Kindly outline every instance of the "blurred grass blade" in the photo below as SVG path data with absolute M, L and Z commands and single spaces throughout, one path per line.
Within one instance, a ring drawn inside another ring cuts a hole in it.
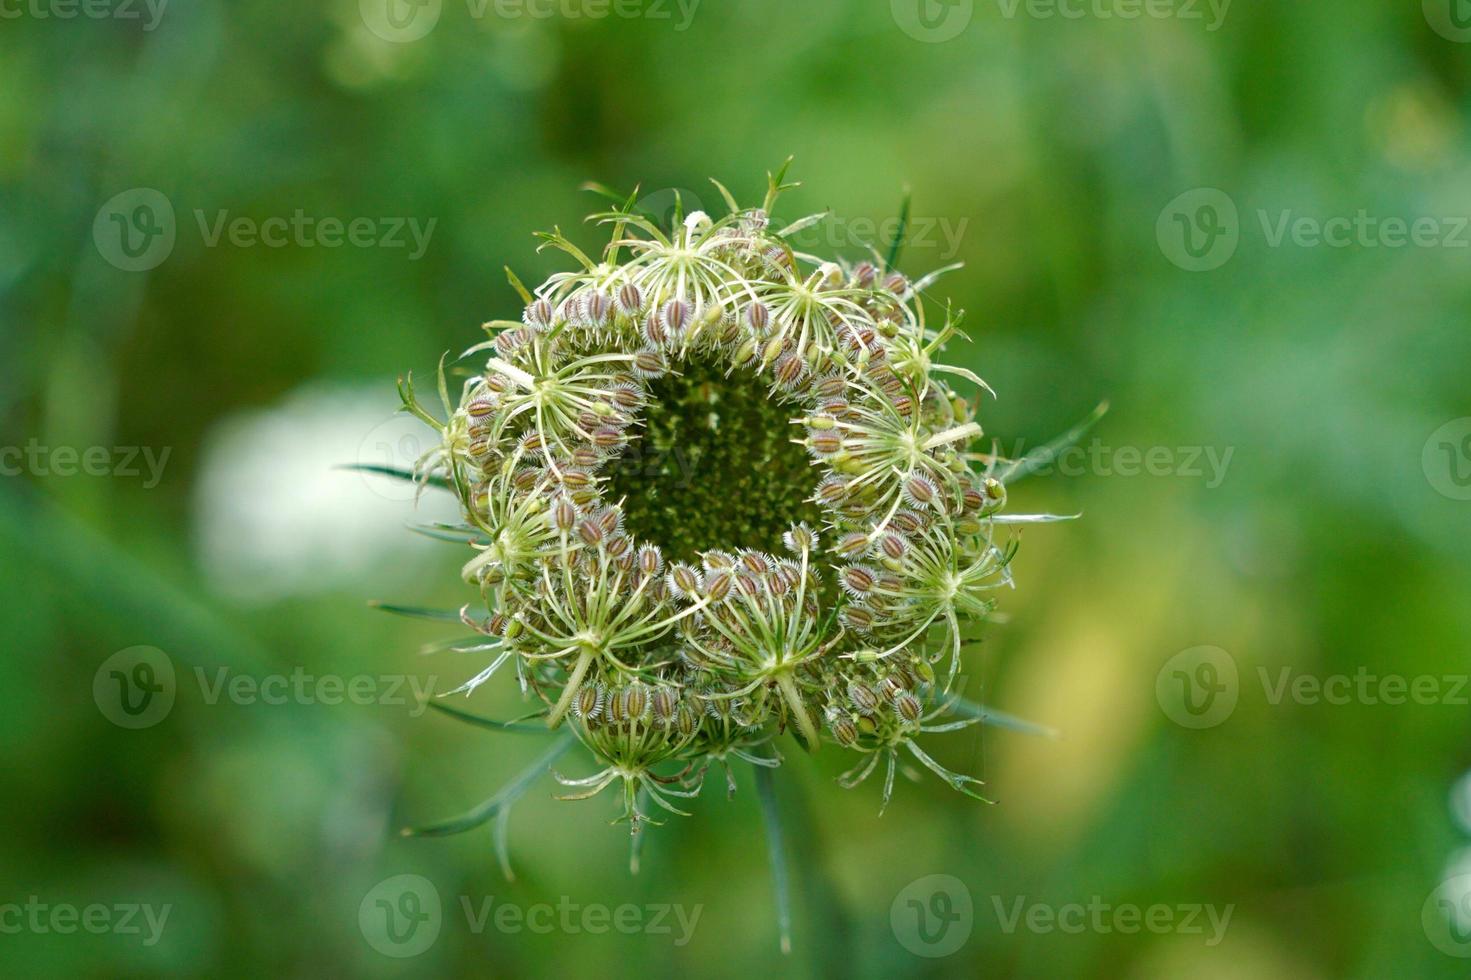
M 617 205 L 622 205 L 625 198 L 621 193 L 617 192 L 600 182 L 594 181 L 587 181 L 579 186 L 579 190 L 592 193 L 608 200 Z
M 1030 722 L 962 698 L 955 698 L 952 705 L 954 713 L 966 718 L 979 718 L 983 724 L 1003 728 L 1021 733 L 1053 739 L 1059 738 L 1060 733 L 1054 728 L 1036 723 Z
M 52 574 L 67 587 L 60 593 L 76 603 L 75 614 L 94 627 L 102 625 L 119 632 L 132 633 L 140 623 L 148 624 L 150 644 L 164 648 L 190 666 L 228 666 L 234 672 L 265 672 L 277 655 L 212 604 L 210 595 L 195 581 L 166 576 L 74 516 L 58 504 L 21 484 L 12 492 L 13 483 L 0 488 L 0 556 L 24 570 L 30 558 L 36 570 Z M 23 602 L 17 596 L 6 601 Z
M 460 544 L 473 543 L 490 544 L 489 539 L 473 529 L 462 529 L 441 525 L 410 524 L 405 526 L 410 531 L 435 540 Z
M 428 837 L 450 836 L 471 830 L 484 824 L 504 810 L 508 809 L 523 796 L 535 779 L 546 772 L 549 768 L 573 743 L 571 732 L 563 732 L 549 749 L 493 796 L 461 816 L 422 827 L 402 829 L 401 836 Z
M 554 732 L 544 724 L 524 724 L 527 720 L 543 718 L 546 711 L 541 711 L 509 721 L 502 721 L 486 718 L 448 705 L 440 701 L 430 701 L 427 706 L 452 718 L 474 726 L 493 730 L 519 733 L 548 735 Z
M 780 814 L 775 794 L 773 771 L 765 767 L 753 767 L 767 840 L 769 861 L 772 869 L 780 943 L 783 954 L 791 954 L 791 923 L 790 878 L 785 853 Z
M 525 305 L 530 305 L 534 298 L 508 264 L 504 268 L 508 282 L 518 294 Z
M 493 843 L 498 863 L 507 881 L 515 881 L 515 876 L 510 864 L 509 845 L 509 823 L 511 808 L 508 806 L 501 809 L 497 814 L 495 823 L 492 829 Z
M 470 636 L 460 636 L 428 642 L 419 647 L 418 652 L 422 655 L 429 655 L 448 651 L 466 653 L 479 653 L 502 648 L 504 644 L 499 638 L 489 637 L 482 634 L 475 634 Z
M 348 470 L 374 474 L 402 480 L 425 486 L 432 486 L 447 490 L 451 489 L 450 481 L 446 477 L 435 475 L 420 477 L 408 470 L 391 466 L 375 464 L 340 464 L 337 469 Z
M 912 200 L 912 191 L 906 186 L 900 210 L 898 224 L 893 237 L 889 242 L 885 259 L 884 271 L 892 271 L 895 267 L 903 248 L 905 242 L 910 215 Z
M 741 210 L 732 194 L 724 184 L 714 178 L 709 178 L 711 182 L 718 190 L 731 214 L 738 214 Z
M 1060 452 L 1076 443 L 1102 418 L 1109 408 L 1109 403 L 1105 401 L 1099 404 L 1089 416 L 1058 438 L 1025 454 L 1019 459 L 1011 462 L 994 476 L 1004 484 L 1015 483 L 1041 468 L 1052 464 Z
M 461 615 L 459 609 L 445 610 L 391 604 L 376 600 L 372 600 L 367 604 L 373 608 L 392 614 L 411 618 L 441 621 L 461 622 Z

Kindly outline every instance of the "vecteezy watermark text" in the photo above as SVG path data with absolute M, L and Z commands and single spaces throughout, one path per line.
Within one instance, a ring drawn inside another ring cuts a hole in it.
M 935 260 L 941 262 L 950 261 L 958 255 L 970 222 L 968 216 L 953 220 L 947 217 L 910 214 L 905 220 L 896 215 L 882 219 L 828 216 L 791 234 L 787 239 L 796 249 L 811 251 L 820 249 L 867 248 L 892 241 L 901 234 L 906 251 L 933 253 Z
M 1295 671 L 1291 666 L 1283 666 L 1273 674 L 1265 667 L 1258 667 L 1257 673 L 1267 701 L 1275 707 L 1287 699 L 1299 705 L 1329 704 L 1338 706 L 1351 704 L 1396 706 L 1408 704 L 1466 706 L 1471 703 L 1467 691 L 1471 676 L 1422 674 L 1413 676 L 1392 673 L 1378 674 L 1361 665 L 1351 674 L 1318 675 Z
M 158 25 L 170 0 L 0 0 L 0 20 L 31 19 L 41 21 L 51 20 L 68 21 L 76 19 L 97 20 L 143 21 L 142 30 L 151 33 Z
M 1172 20 L 1204 23 L 1208 32 L 1216 32 L 1223 24 L 1233 0 L 994 0 L 1002 19 L 1011 20 L 1023 17 L 1035 20 L 1059 20 L 1078 21 L 1087 19 L 1103 21 Z M 954 39 L 966 31 L 975 16 L 977 0 L 890 0 L 891 16 L 902 31 L 916 40 L 927 43 L 941 43 Z
M 346 245 L 357 248 L 411 249 L 407 255 L 408 261 L 416 261 L 424 256 L 438 219 L 430 218 L 422 224 L 416 217 L 357 217 L 345 220 L 337 217 L 315 217 L 297 208 L 290 217 L 276 216 L 259 219 L 246 216 L 232 216 L 228 210 L 217 210 L 211 215 L 197 208 L 194 214 L 205 247 L 217 247 L 222 240 L 237 248 L 265 247 L 336 248 Z
M 1361 664 L 1352 671 L 1325 674 L 1305 672 L 1288 665 L 1272 669 L 1259 665 L 1254 673 L 1265 703 L 1274 708 L 1288 702 L 1302 706 L 1466 706 L 1471 705 L 1471 674 L 1419 674 L 1379 673 Z M 1175 654 L 1162 666 L 1156 677 L 1156 697 L 1164 713 L 1179 726 L 1195 729 L 1213 728 L 1231 717 L 1244 691 L 1235 658 L 1219 647 L 1199 646 Z
M 609 18 L 671 22 L 675 32 L 684 32 L 690 27 L 701 0 L 464 0 L 467 16 L 477 21 L 492 17 L 508 20 L 601 20 Z M 394 43 L 409 43 L 426 37 L 438 23 L 445 7 L 443 0 L 359 0 L 360 17 L 368 31 L 382 40 Z
M 1085 445 L 1079 444 L 1057 449 L 1032 449 L 1034 472 L 1040 475 L 1058 474 L 1068 477 L 1091 475 L 1103 477 L 1176 477 L 1190 479 L 1204 479 L 1207 489 L 1214 489 L 1223 484 L 1236 447 L 1196 446 L 1110 446 L 1097 437 Z M 1026 443 L 1020 439 L 1009 447 L 997 444 L 1006 458 L 1020 460 L 1028 454 Z
M 274 706 L 288 704 L 337 706 L 346 703 L 360 705 L 408 706 L 410 717 L 419 717 L 427 708 L 438 678 L 396 674 L 384 675 L 360 674 L 346 677 L 335 674 L 313 674 L 298 666 L 289 674 L 270 674 L 262 676 L 235 673 L 228 667 L 215 668 L 212 675 L 203 668 L 195 666 L 194 673 L 205 703 L 213 706 L 223 698 L 237 705 L 262 704 Z
M 1204 21 L 1206 31 L 1213 33 L 1221 28 L 1233 0 L 995 0 L 1003 18 L 1014 19 L 1020 15 L 1039 20 L 1059 19 L 1068 20 L 1119 20 L 1128 21 L 1144 19 L 1159 20 Z
M 1471 215 L 1400 215 L 1375 213 L 1365 208 L 1338 214 L 1304 214 L 1293 208 L 1271 209 L 1255 209 L 1255 228 L 1266 248 L 1396 250 L 1409 248 L 1458 250 L 1471 248 Z M 1220 268 L 1233 258 L 1242 236 L 1252 229 L 1252 223 L 1243 223 L 1235 201 L 1220 189 L 1204 187 L 1186 191 L 1167 203 L 1156 222 L 1156 239 L 1163 254 L 1175 265 L 1188 271 L 1209 271 Z
M 678 481 L 672 484 L 683 489 L 693 485 L 695 472 L 695 460 L 677 445 L 666 449 L 645 446 L 639 441 L 630 442 L 619 456 L 611 457 L 604 465 L 603 475 L 610 478 L 620 474 L 630 479 L 653 478 L 662 474 L 672 475 L 678 472 Z
M 83 447 L 42 445 L 34 436 L 23 446 L 0 446 L 0 476 L 12 477 L 27 474 L 39 477 L 55 477 L 66 478 L 78 476 L 133 478 L 143 476 L 143 489 L 152 489 L 158 485 L 173 447 L 164 447 L 160 450 L 147 446 Z
M 404 216 L 319 216 L 298 208 L 289 215 L 248 216 L 235 214 L 227 209 L 194 209 L 193 216 L 204 248 L 336 248 L 379 249 L 404 252 L 409 261 L 418 261 L 426 252 L 439 219 Z M 110 264 L 124 271 L 137 272 L 155 269 L 171 255 L 180 232 L 172 200 L 153 188 L 131 188 L 113 196 L 101 206 L 93 221 L 93 241 L 100 255 Z
M 223 665 L 212 670 L 195 665 L 192 674 L 205 704 L 213 706 L 224 700 L 236 705 L 319 705 L 332 707 L 343 705 L 407 707 L 412 718 L 423 714 L 433 696 L 439 678 L 397 674 L 356 674 L 312 673 L 299 666 L 287 673 L 243 674 Z M 137 729 L 152 727 L 165 719 L 172 710 L 179 686 L 173 660 L 161 649 L 149 646 L 133 646 L 113 654 L 100 665 L 93 677 L 93 697 L 102 715 L 122 728 Z
M 487 14 L 506 19 L 518 19 L 524 17 L 540 20 L 563 19 L 567 20 L 640 19 L 655 21 L 673 21 L 673 30 L 680 33 L 689 29 L 702 0 L 465 0 L 472 19 L 483 19 Z
M 1088 901 L 1057 904 L 1028 900 L 1026 896 L 1017 896 L 1009 901 L 993 895 L 992 905 L 1002 932 L 1010 935 L 1020 929 L 1036 934 L 1064 933 L 1129 934 L 1141 933 L 1204 936 L 1204 944 L 1209 947 L 1217 946 L 1224 938 L 1235 908 L 1234 903 L 1220 907 L 1208 903 L 1152 904 L 1145 906 L 1129 903 L 1111 903 L 1094 894 Z
M 668 937 L 675 947 L 685 947 L 691 940 L 703 912 L 704 904 L 659 903 L 607 905 L 600 903 L 580 903 L 563 894 L 556 903 L 544 902 L 524 905 L 488 895 L 478 896 L 458 895 L 458 909 L 470 934 L 480 935 L 489 930 L 509 935 L 528 933 L 543 935 L 612 934 Z M 422 875 L 400 874 L 381 881 L 366 893 L 359 907 L 359 927 L 368 944 L 384 955 L 401 959 L 421 954 L 433 945 L 445 925 L 445 905 L 435 885 Z
M 703 911 L 703 904 L 688 906 L 679 903 L 622 904 L 612 907 L 598 903 L 580 904 L 563 895 L 556 904 L 538 903 L 527 906 L 496 900 L 495 896 L 483 896 L 477 900 L 462 894 L 460 903 L 468 928 L 472 933 L 481 934 L 490 926 L 497 932 L 514 935 L 524 931 L 536 934 L 604 934 L 614 932 L 626 935 L 655 935 L 670 936 L 675 947 L 683 947 L 689 943 Z
M 25 903 L 0 903 L 0 933 L 13 935 L 24 933 L 70 935 L 80 931 L 96 935 L 108 934 L 128 936 L 142 936 L 142 946 L 151 947 L 159 942 L 173 907 L 172 902 L 157 906 L 147 903 L 92 903 L 80 906 L 70 903 L 44 903 L 38 895 L 30 895 Z

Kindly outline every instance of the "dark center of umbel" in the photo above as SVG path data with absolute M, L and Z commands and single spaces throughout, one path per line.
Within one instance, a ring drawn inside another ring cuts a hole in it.
M 726 378 L 723 367 L 711 361 L 693 358 L 679 366 L 680 375 L 669 375 L 652 383 L 641 436 L 604 470 L 610 477 L 607 499 L 622 500 L 627 528 L 635 536 L 662 546 L 668 558 L 689 561 L 707 549 L 780 551 L 780 536 L 794 521 L 805 520 L 817 527 L 821 511 L 809 501 L 818 477 L 802 447 L 790 441 L 802 431 L 790 421 L 801 410 L 769 393 L 767 383 L 751 371 L 736 369 Z

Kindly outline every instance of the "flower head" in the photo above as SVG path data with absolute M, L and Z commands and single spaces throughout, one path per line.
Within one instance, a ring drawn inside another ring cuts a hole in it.
M 810 751 L 826 744 L 861 757 L 844 784 L 858 783 L 885 761 L 887 801 L 901 750 L 968 794 L 977 780 L 948 771 L 918 746 L 917 737 L 974 723 L 952 713 L 965 624 L 989 616 L 1015 548 L 1002 538 L 1005 489 L 974 446 L 983 434 L 974 412 L 985 383 L 968 371 L 936 360 L 960 320 L 947 306 L 937 316 L 923 293 L 933 279 L 912 283 L 881 258 L 850 265 L 799 254 L 768 217 L 783 184 L 777 176 L 761 209 L 730 208 L 720 219 L 696 211 L 665 229 L 628 206 L 596 217 L 614 232 L 599 262 L 554 233 L 543 237 L 577 264 L 528 292 L 519 317 L 487 323 L 488 339 L 465 354 L 474 368 L 446 422 L 435 421 L 406 390 L 409 409 L 439 427 L 443 443 L 422 460 L 418 476 L 455 489 L 464 510 L 463 534 L 476 553 L 462 568 L 486 607 L 483 622 L 467 613 L 491 662 L 463 686 L 471 691 L 508 663 L 551 727 L 567 725 L 603 768 L 588 778 L 562 779 L 580 799 L 620 786 L 623 817 L 638 825 L 652 805 L 681 813 L 670 798 L 695 795 L 708 768 L 738 760 L 775 767 L 774 739 L 791 732 Z

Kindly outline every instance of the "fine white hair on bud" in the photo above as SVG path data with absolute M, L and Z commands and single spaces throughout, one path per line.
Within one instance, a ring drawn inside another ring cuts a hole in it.
M 769 325 L 770 314 L 766 305 L 759 301 L 755 301 L 746 306 L 744 315 L 746 324 L 756 336 L 764 336 Z
M 606 325 L 611 315 L 613 307 L 612 302 L 607 295 L 599 291 L 591 291 L 585 295 L 582 306 L 584 324 L 589 327 L 600 327 Z
M 922 473 L 912 473 L 905 478 L 902 485 L 904 498 L 911 506 L 935 509 L 938 505 L 939 491 L 934 481 Z
M 641 572 L 645 575 L 651 577 L 657 576 L 662 572 L 664 565 L 663 556 L 657 545 L 644 545 L 638 549 L 638 565 Z
M 717 549 L 710 549 L 703 554 L 701 561 L 707 571 L 725 570 L 734 568 L 736 564 L 735 556 L 725 551 Z
M 661 351 L 653 349 L 639 350 L 632 358 L 632 369 L 635 376 L 643 380 L 653 380 L 661 377 L 668 371 L 668 362 L 664 355 Z
M 841 570 L 839 577 L 840 583 L 845 591 L 856 598 L 864 598 L 872 592 L 878 583 L 878 574 L 870 567 L 860 564 L 848 566 Z
M 683 337 L 689 328 L 693 314 L 690 305 L 681 299 L 676 298 L 670 300 L 661 307 L 658 314 L 658 324 L 664 335 L 671 340 L 677 340 Z
M 872 715 L 878 708 L 880 704 L 879 698 L 867 684 L 860 680 L 854 680 L 848 683 L 847 692 L 848 700 L 853 709 L 863 715 Z
M 552 304 L 545 297 L 534 301 L 526 307 L 523 313 L 523 322 L 531 328 L 544 331 L 550 329 L 553 323 L 554 312 Z
M 691 566 L 685 563 L 677 563 L 671 567 L 667 580 L 670 590 L 677 596 L 681 598 L 694 598 L 700 585 L 700 577 L 698 572 Z
M 668 685 L 661 685 L 652 692 L 649 699 L 653 718 L 662 724 L 668 724 L 674 720 L 679 707 L 679 697 L 675 689 Z
M 637 317 L 643 309 L 643 299 L 641 290 L 635 285 L 631 283 L 625 283 L 619 287 L 616 296 L 618 310 L 625 316 L 631 318 Z
M 642 319 L 642 339 L 653 348 L 661 348 L 667 345 L 671 339 L 664 325 L 662 317 L 659 313 L 651 313 Z
M 798 522 L 783 533 L 783 543 L 787 550 L 795 554 L 801 554 L 815 549 L 817 542 L 817 535 L 806 522 Z
M 595 723 L 602 711 L 604 704 L 605 696 L 601 686 L 589 684 L 580 688 L 574 702 L 574 714 L 585 723 Z
M 562 495 L 555 500 L 551 511 L 554 527 L 563 534 L 569 533 L 575 527 L 578 517 L 578 509 L 569 496 Z
M 540 237 L 570 263 L 530 291 L 511 275 L 525 308 L 485 324 L 489 336 L 464 354 L 469 376 L 456 402 L 443 373 L 438 387 L 448 418 L 400 384 L 405 406 L 440 433 L 412 474 L 425 493 L 442 488 L 457 496 L 463 520 L 432 529 L 465 550 L 460 577 L 479 599 L 454 616 L 475 634 L 466 654 L 488 658 L 463 690 L 474 691 L 502 667 L 550 728 L 567 727 L 600 768 L 590 776 L 560 779 L 577 800 L 614 788 L 623 818 L 637 831 L 700 791 L 704 774 L 742 763 L 775 768 L 781 739 L 857 758 L 840 783 L 854 786 L 882 767 L 885 804 L 902 761 L 916 761 L 963 793 L 975 795 L 976 779 L 946 770 L 915 741 L 974 723 L 980 710 L 958 708 L 961 652 L 1012 580 L 1013 525 L 1030 519 L 1002 516 L 1011 464 L 982 443 L 977 393 L 990 390 L 969 368 L 940 362 L 963 313 L 932 294 L 938 272 L 909 279 L 890 253 L 855 263 L 794 249 L 791 231 L 813 220 L 771 213 L 787 184 L 773 173 L 762 208 L 739 208 L 722 184 L 725 214 L 696 210 L 664 221 L 627 207 L 593 216 L 616 231 L 602 252 L 577 247 L 555 230 Z

